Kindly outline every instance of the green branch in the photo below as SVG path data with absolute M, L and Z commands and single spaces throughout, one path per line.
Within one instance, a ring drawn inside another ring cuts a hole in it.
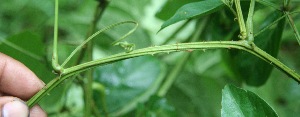
M 239 41 L 218 41 L 204 42 L 182 43 L 175 44 L 150 47 L 136 50 L 131 51 L 133 52 L 125 53 L 121 53 L 100 59 L 88 62 L 72 67 L 66 69 L 62 72 L 61 77 L 56 78 L 50 82 L 40 91 L 30 99 L 27 103 L 31 108 L 34 104 L 35 104 L 44 96 L 55 87 L 59 84 L 66 79 L 71 76 L 90 69 L 95 67 L 100 66 L 127 59 L 135 57 L 148 55 L 152 55 L 160 53 L 166 53 L 182 51 L 185 52 L 185 51 L 194 50 L 217 49 L 221 48 L 226 49 L 234 49 L 243 50 L 248 52 L 258 57 L 274 66 L 285 73 L 292 78 L 297 82 L 300 83 L 300 77 L 296 72 L 285 65 L 278 60 L 262 50 L 253 44 L 251 47 L 249 43 L 250 42 L 243 40 Z
M 37 103 L 46 95 L 53 89 L 60 84 L 63 80 L 67 78 L 69 76 L 67 76 L 62 77 L 57 77 L 52 80 L 37 93 L 26 102 L 29 108 L 31 108 Z M 68 75 L 70 76 L 72 75 Z
M 230 49 L 232 48 L 246 51 L 260 58 L 273 65 L 279 69 L 283 71 L 290 76 L 295 80 L 300 83 L 300 77 L 297 73 L 290 69 L 282 63 L 275 58 L 265 52 L 254 45 L 254 43 L 252 47 L 247 41 L 218 41 L 204 42 L 184 43 L 180 43 L 169 45 L 158 46 L 145 48 L 141 49 L 135 50 L 129 53 L 123 53 L 117 54 L 90 62 L 84 63 L 83 64 L 68 68 L 64 70 L 63 74 L 74 74 L 83 71 L 87 70 L 94 67 L 112 63 L 118 61 L 130 58 L 146 55 L 152 55 L 160 53 L 167 53 L 181 51 L 199 50 L 210 49 L 214 49 L 221 48 Z

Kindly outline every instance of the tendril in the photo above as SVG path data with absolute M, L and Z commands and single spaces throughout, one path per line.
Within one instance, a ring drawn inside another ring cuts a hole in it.
M 101 33 L 103 33 L 103 32 L 113 28 L 120 25 L 125 24 L 131 23 L 136 25 L 135 26 L 134 28 L 133 28 L 128 32 L 121 37 L 117 40 L 112 43 L 113 46 L 119 45 L 125 49 L 127 51 L 125 52 L 130 52 L 134 49 L 135 45 L 131 43 L 129 43 L 125 41 L 126 42 L 120 42 L 123 40 L 131 34 L 137 29 L 138 25 L 138 23 L 134 21 L 125 21 L 121 22 L 114 24 L 108 26 L 96 32 L 92 35 L 89 37 L 83 42 L 72 51 L 72 52 L 66 59 L 62 64 L 61 67 L 62 67 L 67 64 L 70 60 L 76 53 L 79 50 L 86 44 L 95 37 Z

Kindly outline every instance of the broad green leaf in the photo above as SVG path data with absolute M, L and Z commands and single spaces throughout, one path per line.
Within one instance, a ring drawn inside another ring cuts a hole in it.
M 283 117 L 296 117 L 300 114 L 300 110 L 299 108 L 300 102 L 297 100 L 300 98 L 300 94 L 298 91 L 298 87 L 299 87 L 298 83 L 292 80 L 287 80 L 288 78 L 289 77 L 282 73 L 278 70 L 273 70 L 271 77 L 272 77 L 267 83 L 259 88 L 249 87 L 251 88 L 247 87 L 245 88 L 255 93 L 264 99 L 278 114 L 278 116 Z
M 232 18 L 234 18 L 234 15 L 227 9 L 223 9 L 218 12 L 213 13 L 209 16 L 209 20 L 206 25 L 204 32 L 201 35 L 201 40 L 210 41 L 215 41 L 226 40 L 230 39 L 231 41 L 231 37 L 235 31 L 239 29 L 238 27 L 238 23 L 236 22 L 232 22 Z M 226 14 L 227 15 L 222 15 L 222 14 Z M 219 27 L 222 26 L 221 28 Z
M 64 111 L 70 115 L 68 116 L 79 116 L 77 117 L 82 116 L 84 116 L 84 95 L 83 97 L 84 93 L 82 92 L 84 92 L 81 86 L 77 84 L 76 84 L 73 82 L 69 82 L 68 85 L 70 87 L 66 94 L 66 97 L 63 98 L 66 100 L 62 100 L 66 103 L 65 104 L 64 106 L 70 110 L 68 111 Z M 59 116 L 58 114 L 57 116 Z
M 140 17 L 145 15 L 145 7 L 150 4 L 151 4 L 152 1 L 150 0 L 125 0 L 123 1 L 113 1 L 109 4 L 112 5 L 109 7 L 115 8 L 117 8 L 113 10 L 115 10 L 118 9 L 122 11 L 124 16 L 125 14 L 129 15 L 129 17 L 132 17 L 136 19 L 140 18 Z M 116 19 L 111 19 L 114 20 Z M 112 15 L 111 13 L 110 15 Z M 127 16 L 126 18 L 128 18 Z
M 220 115 L 221 101 L 220 103 L 221 97 L 221 92 L 222 88 L 226 85 L 224 84 L 226 83 L 220 82 L 221 80 L 213 78 L 214 77 L 208 77 L 204 75 L 203 76 L 199 76 L 189 72 L 185 71 L 184 71 L 180 73 L 180 74 L 170 90 L 169 91 L 166 96 L 169 103 L 171 105 L 176 108 L 177 116 L 180 117 L 188 116 L 189 117 L 219 117 Z M 218 73 L 213 73 L 216 74 Z
M 222 103 L 221 116 L 224 117 L 276 117 L 278 116 L 274 110 L 262 99 L 257 95 L 254 93 L 250 91 L 246 91 L 242 89 L 236 87 L 232 85 L 226 85 L 222 92 Z
M 163 29 L 168 26 L 183 20 L 189 19 L 198 16 L 203 16 L 214 12 L 221 8 L 225 4 L 220 0 L 207 0 L 203 1 L 197 2 L 187 4 L 178 9 L 174 15 L 169 19 L 163 23 L 159 31 Z
M 274 8 L 278 10 L 281 10 L 280 6 L 278 6 L 278 5 L 271 2 L 272 1 L 264 0 L 257 0 L 257 2 L 266 6 Z
M 227 64 L 229 64 L 230 68 L 231 69 L 236 73 L 237 77 L 242 78 L 245 80 L 248 85 L 256 86 L 260 86 L 264 84 L 267 80 L 272 70 L 273 66 L 271 64 L 273 63 L 267 63 L 264 61 L 255 56 L 243 51 L 237 50 L 231 50 L 229 54 Z M 277 25 L 276 27 L 273 27 L 267 30 L 256 37 L 255 36 L 254 42 L 256 45 L 265 51 L 269 54 L 275 57 L 277 56 L 279 47 L 281 40 L 282 33 L 284 29 L 285 25 L 285 20 L 281 20 Z M 275 11 L 268 16 L 266 18 L 262 24 L 261 25 L 261 29 L 266 26 L 270 24 L 283 14 L 279 12 Z
M 49 15 L 54 11 L 50 8 L 54 8 L 53 7 L 51 3 L 54 3 L 51 1 L 44 1 L 40 2 L 31 0 L 15 0 L 11 1 L 3 2 L 0 5 L 0 12 L 1 16 L 0 21 L 0 29 L 2 34 L 3 32 L 5 36 L 10 36 L 16 34 L 25 30 L 29 30 L 36 29 L 34 33 L 39 33 L 39 31 L 43 31 L 40 29 L 44 29 L 45 25 L 44 27 L 45 22 L 49 19 Z M 43 8 L 43 10 L 41 9 L 39 8 Z
M 142 103 L 138 105 L 135 115 L 137 117 L 141 117 L 145 116 L 148 117 L 152 116 L 159 117 L 172 117 L 176 116 L 176 111 L 174 107 L 170 105 L 167 99 L 166 98 L 162 98 L 155 95 L 153 96 L 151 96 L 151 97 L 147 102 L 142 104 Z
M 106 88 L 106 102 L 108 113 L 113 116 L 119 116 L 125 114 L 130 111 L 134 109 L 138 104 L 147 101 L 150 97 L 156 91 L 162 80 L 164 75 L 164 68 L 158 60 L 153 57 L 147 56 L 143 56 L 145 57 L 140 57 L 126 60 L 112 64 L 100 67 L 95 69 L 95 73 L 94 77 L 96 82 L 102 83 Z M 100 96 L 100 94 L 94 94 L 94 98 L 98 107 L 101 108 L 102 106 Z
M 194 2 L 202 1 L 204 0 L 167 0 L 164 4 L 161 9 L 159 9 L 155 16 L 163 20 L 167 20 L 168 18 L 172 17 L 173 14 L 175 14 L 176 10 L 183 6 L 183 5 Z

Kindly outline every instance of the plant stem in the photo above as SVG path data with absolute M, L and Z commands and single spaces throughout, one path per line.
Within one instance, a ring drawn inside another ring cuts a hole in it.
M 276 24 L 281 20 L 285 18 L 287 15 L 285 15 L 281 16 L 281 17 L 277 19 L 273 22 L 267 26 L 266 26 L 254 35 L 254 37 L 258 36 L 260 34 L 265 31 L 272 26 Z
M 247 38 L 250 43 L 252 43 L 254 41 L 253 30 L 253 17 L 255 5 L 255 0 L 251 0 L 250 5 L 248 16 L 246 23 L 247 29 Z
M 83 85 L 84 91 L 84 100 L 85 108 L 84 115 L 85 117 L 89 117 L 91 116 L 92 108 L 93 104 L 92 106 L 93 95 L 92 91 L 93 73 L 93 69 L 92 69 L 85 72 L 85 77 Z M 86 50 L 84 51 L 86 56 L 86 61 L 91 61 L 94 59 L 92 58 L 93 52 L 93 40 L 92 40 L 87 43 Z M 91 26 L 91 28 L 87 35 L 88 36 L 90 36 L 95 30 L 95 29 L 98 19 L 95 19 L 99 16 L 97 16 L 99 9 L 98 5 L 95 12 L 95 15 L 94 20 Z
M 96 32 L 88 38 L 81 43 L 80 45 L 75 48 L 62 64 L 61 66 L 64 67 L 71 59 L 77 52 L 77 51 L 82 50 L 80 51 L 85 50 L 86 52 L 87 46 L 85 47 L 86 44 L 99 34 L 102 33 L 107 30 L 111 29 L 116 26 L 124 24 L 129 23 L 135 24 L 135 27 L 127 33 L 125 34 L 119 39 L 112 43 L 112 45 L 122 40 L 126 37 L 128 36 L 136 30 L 138 25 L 137 22 L 131 21 L 123 21 L 125 22 L 121 22 L 114 24 L 113 24 L 102 29 Z M 81 55 L 78 57 L 82 59 L 84 58 L 84 54 L 82 55 Z M 78 64 L 83 60 L 79 60 L 76 62 L 80 62 Z M 81 49 L 84 48 L 86 49 Z
M 98 109 L 96 105 L 94 100 L 92 100 L 92 105 L 91 103 L 93 115 L 96 117 L 101 117 L 101 114 Z M 106 117 L 107 117 L 107 116 L 106 115 Z
M 29 100 L 28 99 L 27 104 L 30 108 L 32 107 L 53 89 L 60 84 L 66 79 L 74 75 L 92 68 L 103 65 L 108 64 L 122 60 L 140 56 L 148 55 L 152 55 L 160 53 L 165 53 L 183 51 L 201 50 L 210 49 L 217 49 L 221 48 L 226 49 L 230 49 L 232 48 L 246 51 L 252 54 L 269 63 L 285 73 L 292 78 L 297 82 L 300 83 L 300 76 L 296 72 L 285 65 L 275 58 L 248 41 L 243 40 L 237 41 L 220 41 L 202 42 L 184 43 L 180 43 L 169 45 L 156 46 L 152 47 L 144 48 L 136 50 L 126 53 L 121 53 L 110 56 L 100 59 L 84 63 L 73 67 L 67 68 L 63 70 L 62 69 L 58 62 L 57 46 L 58 34 L 58 0 L 55 0 L 55 14 L 54 37 L 53 52 L 52 65 L 55 71 L 59 72 L 60 76 L 55 78 L 51 81 L 41 90 L 36 94 Z M 86 111 L 85 116 L 90 116 L 91 112 L 91 106 L 93 106 L 92 97 L 92 89 L 90 84 L 92 83 L 92 71 L 87 73 L 88 81 L 86 85 L 86 98 L 85 96 L 86 104 Z M 244 21 L 242 11 L 240 5 L 240 0 L 235 0 L 235 3 L 237 11 L 237 16 L 240 27 L 240 38 L 243 39 L 247 38 L 247 32 Z M 175 78 L 167 78 L 171 80 L 167 82 L 165 88 L 158 94 L 164 95 L 173 82 Z M 189 57 L 185 55 L 180 62 L 180 65 L 174 69 L 174 74 L 176 73 L 178 74 L 180 69 L 184 64 L 185 60 Z M 89 51 L 88 56 L 88 60 L 92 60 L 92 45 L 88 45 L 86 49 Z M 253 15 L 254 5 L 254 0 L 251 1 L 251 2 L 249 14 L 247 15 Z M 252 20 L 251 23 L 248 17 L 247 24 L 247 29 L 251 28 Z M 99 20 L 104 10 L 103 8 L 99 14 L 99 18 L 97 14 L 97 17 Z M 80 56 L 83 58 L 85 50 L 82 50 Z M 92 27 L 92 32 L 94 32 L 95 28 L 96 27 Z M 92 26 L 96 25 L 97 21 L 92 24 Z M 248 33 L 253 33 L 250 29 Z M 254 38 L 253 35 L 249 38 Z M 249 21 L 250 24 L 248 24 L 248 19 Z M 82 59 L 78 60 L 81 61 Z M 107 1 L 103 0 L 101 1 Z
M 217 41 L 203 42 L 181 43 L 177 43 L 177 44 L 157 46 L 145 48 L 134 50 L 132 52 L 126 53 L 121 53 L 110 56 L 100 59 L 88 62 L 72 67 L 68 68 L 63 71 L 62 76 L 61 78 L 56 78 L 51 81 L 40 91 L 31 98 L 27 103 L 31 108 L 34 104 L 35 104 L 44 96 L 51 90 L 59 84 L 66 79 L 71 76 L 98 66 L 108 64 L 122 60 L 123 60 L 135 57 L 147 55 L 152 55 L 160 53 L 166 53 L 191 50 L 215 49 L 221 48 L 226 49 L 237 49 L 246 51 L 258 57 L 274 66 L 285 73 L 297 82 L 300 83 L 300 75 L 299 75 L 293 70 L 288 67 L 282 63 L 277 59 L 273 57 L 259 48 L 254 44 L 250 45 L 248 41 L 242 40 L 238 41 Z
M 85 96 L 84 94 L 85 104 L 85 117 L 90 117 L 92 112 L 92 109 L 99 109 L 94 105 L 93 96 L 93 90 L 92 86 L 93 80 L 93 68 L 85 73 L 85 78 L 87 79 L 83 79 L 87 82 L 84 82 L 84 90 Z M 99 1 L 99 3 L 95 11 L 94 19 L 93 20 L 91 26 L 91 28 L 88 34 L 87 33 L 87 37 L 91 36 L 96 30 L 96 26 L 99 21 L 100 21 L 101 17 L 102 16 L 104 11 L 108 4 L 106 0 L 102 0 L 104 1 Z M 93 40 L 91 40 L 91 41 L 87 43 L 87 47 L 85 52 L 87 59 L 86 57 L 86 61 L 92 61 L 93 59 Z M 81 51 L 84 52 L 84 51 L 85 50 Z
M 37 93 L 26 102 L 29 108 L 33 107 L 36 103 L 37 103 L 46 95 L 53 89 L 58 85 L 66 78 L 68 77 L 66 76 L 62 76 L 64 77 L 57 77 L 52 80 Z
M 284 0 L 284 7 L 288 7 L 290 3 L 290 0 Z
M 288 13 L 290 12 L 284 12 L 287 16 L 288 21 L 290 25 L 293 30 L 295 36 L 297 40 L 299 45 L 300 45 L 300 35 L 298 30 L 290 14 Z
M 289 5 L 291 1 L 292 0 L 288 0 L 287 2 L 287 6 L 289 6 Z
M 89 117 L 91 116 L 93 99 L 93 92 L 92 94 L 93 89 L 92 89 L 91 85 L 93 81 L 93 70 L 91 70 L 93 69 L 89 70 L 85 73 L 85 77 L 84 81 L 85 81 L 83 85 L 84 91 L 84 103 L 85 105 L 84 108 L 85 106 L 84 111 L 85 109 L 84 114 L 85 117 Z
M 100 20 L 105 10 L 109 3 L 109 1 L 105 0 L 98 0 L 100 1 L 99 5 L 96 10 L 93 21 L 92 25 L 93 24 L 91 28 L 91 29 L 95 30 L 94 31 L 89 33 L 91 34 L 95 31 L 96 27 L 97 22 Z M 88 47 L 85 47 L 83 46 L 79 53 L 80 53 L 78 58 L 77 59 L 76 65 L 77 64 L 79 64 L 83 59 L 85 52 L 87 48 Z M 86 40 L 88 40 L 87 38 Z
M 94 67 L 112 63 L 118 61 L 130 58 L 146 55 L 152 55 L 160 53 L 167 53 L 179 51 L 195 50 L 212 49 L 223 48 L 227 49 L 231 49 L 232 48 L 246 51 L 264 60 L 269 63 L 274 63 L 271 65 L 273 65 L 279 69 L 284 71 L 295 80 L 295 81 L 300 83 L 300 76 L 295 72 L 291 72 L 294 71 L 290 69 L 282 63 L 270 55 L 264 52 L 257 52 L 258 50 L 262 51 L 264 50 L 256 49 L 252 49 L 255 48 L 259 48 L 254 45 L 252 46 L 246 41 L 241 41 L 243 40 L 239 41 L 217 41 L 203 42 L 183 43 L 179 43 L 170 45 L 166 45 L 151 47 L 135 50 L 131 52 L 127 53 L 122 53 L 116 54 L 111 56 L 96 60 L 72 67 L 68 68 L 64 70 L 63 74 L 72 74 L 87 70 Z
M 105 117 L 108 117 L 108 113 L 106 105 L 106 97 L 105 88 L 102 84 L 95 82 L 93 82 L 92 86 L 94 90 L 98 92 L 100 95 L 100 97 L 102 105 L 103 110 Z M 96 113 L 98 114 L 96 115 L 101 115 L 98 113 L 100 113 L 98 109 L 95 107 L 97 107 L 94 100 L 93 99 L 93 104 L 92 102 L 94 109 L 93 107 L 93 112 Z
M 232 8 L 233 2 L 233 0 L 232 1 L 228 0 L 222 0 L 225 5 L 229 8 L 236 18 L 236 14 L 237 15 L 235 10 Z
M 184 66 L 191 54 L 189 53 L 184 53 L 180 59 L 176 64 L 176 65 L 169 74 L 171 74 L 166 77 L 166 81 L 163 84 L 159 90 L 157 94 L 160 97 L 164 97 L 168 90 L 172 85 L 180 72 Z
M 283 16 L 280 17 L 270 24 L 262 29 L 254 35 L 254 37 L 258 36 L 258 35 L 266 30 L 272 26 L 278 23 L 278 22 L 286 17 L 291 14 L 298 13 L 300 12 L 300 11 L 295 11 L 293 12 L 285 12 Z
M 54 34 L 53 49 L 52 62 L 52 66 L 55 72 L 60 73 L 62 68 L 60 66 L 58 62 L 57 46 L 58 34 L 58 11 L 59 1 L 57 0 L 55 0 L 55 12 L 54 27 Z
M 243 16 L 243 15 L 240 4 L 240 0 L 235 0 L 235 4 L 236 8 L 237 12 L 236 10 L 237 15 L 237 19 L 239 24 L 240 30 L 239 38 L 243 40 L 247 38 L 247 32 L 244 19 Z

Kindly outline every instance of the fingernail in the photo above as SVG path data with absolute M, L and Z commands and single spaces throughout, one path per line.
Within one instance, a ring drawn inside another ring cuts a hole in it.
M 2 110 L 2 117 L 29 117 L 29 109 L 27 105 L 25 104 L 26 103 L 18 99 L 14 99 L 14 100 L 3 105 Z

